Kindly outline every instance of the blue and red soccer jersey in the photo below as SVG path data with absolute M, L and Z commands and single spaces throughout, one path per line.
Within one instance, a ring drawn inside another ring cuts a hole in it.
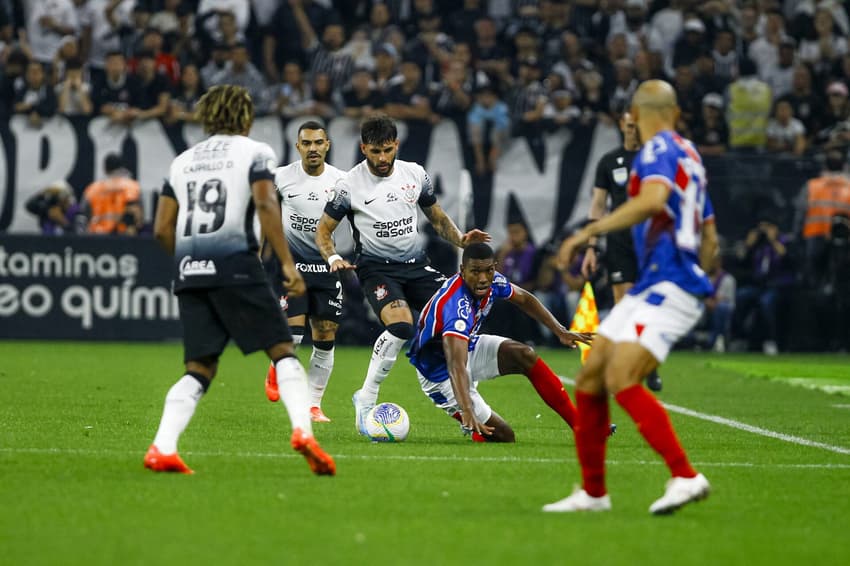
M 488 293 L 480 300 L 474 297 L 459 273 L 448 279 L 429 301 L 423 309 L 418 321 L 417 332 L 407 354 L 411 362 L 424 377 L 434 382 L 441 382 L 450 378 L 441 338 L 445 335 L 453 336 L 469 342 L 469 352 L 474 349 L 482 322 L 489 313 L 494 300 L 512 298 L 514 291 L 513 287 L 504 275 L 496 272 Z
M 645 144 L 635 158 L 628 187 L 630 198 L 639 194 L 642 181 L 657 181 L 669 186 L 671 190 L 663 211 L 632 227 L 632 233 L 639 266 L 638 279 L 629 293 L 636 294 L 657 283 L 664 281 L 672 282 L 687 292 L 697 296 L 708 296 L 714 291 L 711 283 L 699 264 L 699 250 L 702 234 L 702 226 L 707 222 L 713 222 L 713 208 L 706 190 L 706 173 L 700 156 L 691 142 L 672 131 L 662 131 Z

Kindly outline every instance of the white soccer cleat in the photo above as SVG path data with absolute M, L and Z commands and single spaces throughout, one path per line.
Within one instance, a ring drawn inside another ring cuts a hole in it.
M 356 390 L 352 397 L 352 401 L 355 411 L 355 425 L 359 435 L 368 436 L 368 435 L 364 422 L 365 417 L 374 406 L 374 403 L 360 402 L 361 390 Z
M 570 496 L 556 502 L 544 505 L 542 509 L 545 512 L 569 512 L 592 511 L 607 511 L 611 509 L 611 503 L 609 495 L 598 497 L 590 496 L 585 490 L 577 488 Z
M 649 509 L 650 513 L 658 515 L 672 513 L 688 503 L 701 500 L 707 498 L 710 492 L 710 486 L 704 475 L 700 473 L 696 476 L 692 478 L 675 477 L 668 480 L 664 495 L 653 503 Z

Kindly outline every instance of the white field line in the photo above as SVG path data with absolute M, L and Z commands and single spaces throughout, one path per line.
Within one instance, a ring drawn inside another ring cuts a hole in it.
M 509 463 L 538 464 L 562 464 L 574 462 L 572 457 L 559 458 L 517 457 L 508 456 L 500 457 L 485 456 L 477 457 L 454 455 L 441 456 L 393 454 L 387 451 L 397 449 L 390 444 L 380 444 L 375 447 L 381 453 L 363 454 L 345 454 L 333 453 L 334 458 L 340 460 L 370 460 L 374 459 L 417 462 Z M 850 469 L 850 463 L 766 463 L 744 462 L 693 462 L 700 467 L 756 468 L 813 469 Z M 126 457 L 131 453 L 125 450 L 58 448 L 28 448 L 0 447 L 0 454 L 32 454 L 92 456 L 113 456 Z M 197 457 L 267 459 L 301 459 L 302 455 L 289 452 L 238 452 L 212 451 L 185 451 L 180 454 L 189 457 Z M 662 460 L 608 460 L 606 464 L 619 465 L 663 465 Z M 571 454 L 573 448 L 565 446 Z M 141 452 L 132 454 L 140 457 Z
M 773 431 L 716 415 L 706 414 L 683 407 L 661 402 L 668 411 L 693 417 L 702 420 L 726 426 L 754 434 L 804 446 L 813 447 L 841 454 L 850 455 L 850 448 L 843 447 L 815 441 L 800 437 Z M 562 376 L 560 381 L 575 386 L 574 380 Z

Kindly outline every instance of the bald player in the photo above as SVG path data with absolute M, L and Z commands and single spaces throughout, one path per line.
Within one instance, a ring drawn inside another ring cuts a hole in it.
M 576 377 L 577 423 L 575 434 L 578 457 L 582 471 L 582 488 L 564 499 L 544 506 L 546 512 L 605 511 L 612 507 L 605 483 L 605 450 L 609 420 L 609 395 L 613 396 L 634 421 L 649 445 L 663 458 L 672 476 L 663 495 L 648 508 L 651 514 L 668 514 L 691 502 L 708 497 L 710 486 L 705 477 L 693 468 L 676 435 L 666 410 L 642 384 L 642 379 L 663 362 L 675 342 L 694 326 L 703 312 L 703 298 L 712 293 L 712 286 L 704 270 L 717 251 L 717 237 L 702 161 L 693 144 L 673 131 L 680 112 L 673 87 L 663 81 L 653 80 L 642 83 L 633 97 L 631 112 L 637 124 L 643 146 L 634 161 L 628 185 L 629 200 L 608 215 L 580 230 L 561 245 L 558 262 L 565 266 L 581 246 L 598 235 L 631 226 L 639 263 L 638 277 L 634 285 L 601 324 L 589 358 Z

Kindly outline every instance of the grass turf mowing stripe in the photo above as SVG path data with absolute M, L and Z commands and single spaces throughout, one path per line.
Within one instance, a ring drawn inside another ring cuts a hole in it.
M 344 454 L 334 453 L 333 458 L 341 460 L 369 460 L 377 458 L 381 460 L 492 463 L 564 464 L 575 460 L 571 458 L 500 457 L 431 456 L 417 455 L 403 455 L 382 453 L 378 455 L 358 454 Z M 850 469 L 850 464 L 832 463 L 789 463 L 721 462 L 693 462 L 700 467 L 758 468 L 762 467 L 796 469 Z M 16 453 L 95 456 L 111 455 L 126 456 L 132 453 L 119 450 L 96 450 L 65 448 L 6 448 L 0 448 L 0 453 Z M 188 457 L 196 457 L 266 459 L 298 459 L 302 455 L 293 453 L 202 451 L 184 451 L 182 455 Z M 618 465 L 664 465 L 661 460 L 608 460 L 607 464 Z
M 661 402 L 668 411 L 700 419 L 706 421 L 726 426 L 754 434 L 804 446 L 817 448 L 841 454 L 850 455 L 850 448 L 843 447 L 815 441 L 801 437 L 780 433 L 720 416 L 703 413 L 691 409 Z M 564 383 L 571 385 L 576 385 L 573 379 L 561 376 L 560 380 Z

